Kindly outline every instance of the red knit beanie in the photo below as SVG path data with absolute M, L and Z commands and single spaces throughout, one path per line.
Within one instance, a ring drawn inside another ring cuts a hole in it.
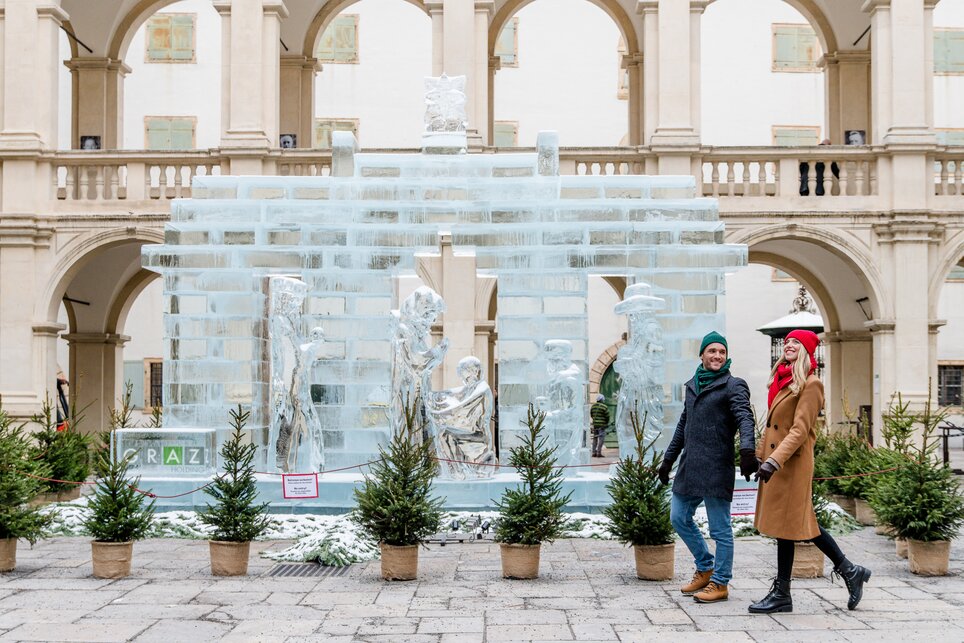
M 798 340 L 803 346 L 809 355 L 811 361 L 811 365 L 815 366 L 817 362 L 815 355 L 816 349 L 820 341 L 818 337 L 814 332 L 808 330 L 798 329 L 792 331 L 786 335 L 785 341 L 792 338 Z

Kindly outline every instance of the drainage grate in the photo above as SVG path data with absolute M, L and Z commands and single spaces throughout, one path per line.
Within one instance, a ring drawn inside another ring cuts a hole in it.
M 287 563 L 277 565 L 268 571 L 267 576 L 276 577 L 335 577 L 344 576 L 348 573 L 350 566 L 339 567 L 329 566 L 325 566 L 315 563 Z

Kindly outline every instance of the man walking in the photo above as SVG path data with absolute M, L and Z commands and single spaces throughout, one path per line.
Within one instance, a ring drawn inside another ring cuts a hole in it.
M 601 394 L 597 394 L 595 403 L 590 407 L 590 415 L 592 426 L 592 457 L 603 457 L 602 451 L 606 433 L 610 420 L 610 416 L 608 407 L 605 403 L 605 396 Z
M 733 448 L 736 431 L 740 433 L 740 472 L 747 480 L 758 468 L 754 447 L 754 424 L 749 389 L 745 381 L 730 374 L 726 338 L 713 331 L 703 338 L 700 348 L 701 362 L 693 378 L 686 383 L 684 409 L 660 467 L 659 479 L 668 485 L 670 471 L 678 456 L 680 462 L 673 486 L 671 516 L 673 526 L 694 557 L 696 571 L 691 581 L 680 588 L 682 593 L 701 603 L 719 602 L 728 599 L 728 584 L 732 576 L 733 544 L 730 510 L 734 486 Z M 711 538 L 715 541 L 715 556 L 710 553 L 699 529 L 693 520 L 694 512 L 700 503 L 705 504 Z

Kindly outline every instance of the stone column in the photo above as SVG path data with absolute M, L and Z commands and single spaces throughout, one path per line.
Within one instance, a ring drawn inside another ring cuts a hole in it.
M 839 145 L 845 144 L 844 132 L 848 130 L 865 130 L 869 141 L 874 139 L 872 123 L 871 96 L 871 53 L 863 51 L 837 52 L 824 54 L 820 64 L 824 69 L 826 100 L 825 121 L 827 125 L 826 137 L 834 144 Z
M 487 356 L 476 354 L 476 262 L 474 256 L 454 255 L 451 234 L 443 234 L 441 238 L 441 294 L 446 306 L 446 312 L 442 318 L 443 335 L 449 340 L 449 348 L 442 364 L 438 370 L 442 371 L 443 387 L 448 388 L 461 385 L 456 371 L 458 362 L 463 358 L 470 355 L 477 355 L 485 365 Z
M 487 100 L 485 91 L 480 91 L 480 87 L 486 83 L 486 79 L 477 77 L 486 69 L 487 57 L 488 18 L 494 4 L 491 0 L 441 0 L 442 9 L 441 30 L 442 71 L 449 76 L 466 75 L 466 113 L 468 121 L 468 143 L 470 148 L 479 148 L 483 144 L 480 132 L 486 129 L 479 117 L 486 119 Z M 433 17 L 433 46 L 436 41 L 434 15 L 431 8 L 430 13 Z M 486 28 L 479 30 L 483 19 Z M 477 42 L 481 30 L 483 41 Z M 437 55 L 433 53 L 433 61 L 438 60 Z
M 444 16 L 442 0 L 425 0 L 425 6 L 430 16 L 432 23 L 432 75 L 438 77 L 444 72 Z
M 494 13 L 494 0 L 475 0 L 475 26 L 474 57 L 473 71 L 468 80 L 474 88 L 474 111 L 467 110 L 470 128 L 476 130 L 476 137 L 470 132 L 469 139 L 470 147 L 475 140 L 475 147 L 479 147 L 491 140 L 489 122 L 490 96 L 488 42 L 489 21 Z
M 63 335 L 69 344 L 70 372 L 68 376 L 72 398 L 80 409 L 85 408 L 83 428 L 89 433 L 107 430 L 109 426 L 108 408 L 113 408 L 115 401 L 120 396 L 123 376 L 123 347 L 130 337 L 112 333 L 85 332 Z
M 628 77 L 629 109 L 629 126 L 628 135 L 629 145 L 634 146 L 642 144 L 642 138 L 641 131 L 643 127 L 642 103 L 643 99 L 642 87 L 643 83 L 643 54 L 637 53 L 624 55 L 621 61 L 621 68 L 626 69 Z
M 263 158 L 269 149 L 278 147 L 280 91 L 280 22 L 289 15 L 283 0 L 215 0 L 214 5 L 222 18 L 222 129 L 221 152 L 228 165 L 227 171 L 232 174 L 264 174 Z
M 855 420 L 861 405 L 874 405 L 873 392 L 873 366 L 872 362 L 873 338 L 871 332 L 847 331 L 832 331 L 823 333 L 823 340 L 827 346 L 830 388 L 825 392 L 827 412 L 830 424 L 836 424 L 848 418 L 844 415 L 852 414 Z
M 659 55 L 658 44 L 659 40 L 658 23 L 658 0 L 638 0 L 636 12 L 642 15 L 643 31 L 642 95 L 642 136 L 640 144 L 649 145 L 657 127 L 659 105 L 658 101 Z
M 496 74 L 501 68 L 501 57 L 497 56 L 492 56 L 488 58 L 488 92 L 487 97 L 488 101 L 487 118 L 487 138 L 483 141 L 488 145 L 494 145 L 495 83 Z
M 280 60 L 280 121 L 279 134 L 293 133 L 297 135 L 297 148 L 311 148 L 313 143 L 314 97 L 314 84 L 316 73 L 321 71 L 322 67 L 316 58 L 301 56 L 282 56 Z
M 897 389 L 896 378 L 897 350 L 896 352 L 895 323 L 892 319 L 875 319 L 865 323 L 865 327 L 871 332 L 873 344 L 873 367 L 872 382 L 874 442 L 880 443 L 883 412 L 889 404 L 893 392 Z
M 72 107 L 71 148 L 80 149 L 80 136 L 101 136 L 101 149 L 120 149 L 123 145 L 123 84 L 125 76 L 131 72 L 131 68 L 121 61 L 103 57 L 92 58 L 75 57 L 65 63 L 71 72 L 72 88 Z

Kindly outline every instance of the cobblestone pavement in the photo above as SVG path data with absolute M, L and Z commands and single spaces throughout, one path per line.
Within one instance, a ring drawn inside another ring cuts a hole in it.
M 611 541 L 567 540 L 544 546 L 540 579 L 532 581 L 503 581 L 496 544 L 452 544 L 421 551 L 419 581 L 389 584 L 379 579 L 379 562 L 352 566 L 344 576 L 323 578 L 268 578 L 273 562 L 253 556 L 248 578 L 215 578 L 209 575 L 207 542 L 155 539 L 135 544 L 133 575 L 113 581 L 92 578 L 89 543 L 82 538 L 57 538 L 30 548 L 21 542 L 16 571 L 0 576 L 0 639 L 30 641 L 345 641 L 428 642 L 569 641 L 820 641 L 964 641 L 962 551 L 952 547 L 952 575 L 940 578 L 915 577 L 894 554 L 894 543 L 868 529 L 838 539 L 853 561 L 870 566 L 874 574 L 857 611 L 846 611 L 846 588 L 827 579 L 793 581 L 794 613 L 769 616 L 749 616 L 746 606 L 766 593 L 774 570 L 775 544 L 759 538 L 738 538 L 730 601 L 703 606 L 680 594 L 677 586 L 693 572 L 687 550 L 678 542 L 674 583 L 641 582 L 634 577 L 631 551 Z M 257 543 L 255 549 L 284 547 L 287 543 Z

